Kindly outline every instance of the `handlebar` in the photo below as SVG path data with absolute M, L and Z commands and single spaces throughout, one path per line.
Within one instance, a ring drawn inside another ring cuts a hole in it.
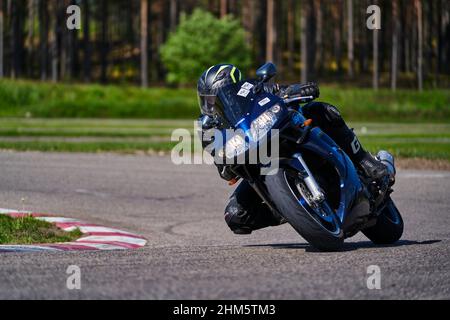
M 291 97 L 284 99 L 284 103 L 289 105 L 290 104 L 295 102 L 304 103 L 310 102 L 314 100 L 315 99 L 314 96 L 299 96 L 295 97 Z

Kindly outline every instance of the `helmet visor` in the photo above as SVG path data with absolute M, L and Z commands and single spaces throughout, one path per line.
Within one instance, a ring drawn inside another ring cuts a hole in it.
M 199 104 L 202 114 L 204 114 L 212 116 L 214 112 L 214 108 L 216 100 L 216 95 L 203 95 L 199 94 L 198 96 L 198 100 Z

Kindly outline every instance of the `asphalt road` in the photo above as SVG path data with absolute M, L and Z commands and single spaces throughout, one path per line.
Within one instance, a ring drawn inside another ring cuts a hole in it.
M 231 189 L 218 178 L 214 168 L 207 166 L 174 166 L 167 157 L 72 154 L 9 153 L 2 152 L 0 156 L 0 208 L 23 209 L 74 217 L 139 233 L 147 237 L 150 243 L 144 249 L 133 251 L 62 253 L 6 254 L 0 255 L 0 298 L 89 299 L 296 299 L 437 299 L 450 299 L 450 172 L 422 171 L 400 171 L 394 197 L 405 221 L 405 236 L 397 245 L 385 247 L 374 246 L 362 235 L 349 239 L 343 253 L 323 253 L 315 251 L 287 225 L 260 231 L 250 236 L 234 236 L 223 222 L 223 209 Z M 82 273 L 82 289 L 73 291 L 66 288 L 66 269 L 71 265 L 79 265 Z M 369 290 L 366 283 L 368 276 L 367 269 L 372 264 L 381 268 L 381 290 Z

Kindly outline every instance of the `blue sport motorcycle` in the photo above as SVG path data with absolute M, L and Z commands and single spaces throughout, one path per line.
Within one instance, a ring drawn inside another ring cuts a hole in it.
M 395 168 L 393 156 L 382 150 L 376 157 L 388 167 L 389 175 L 380 181 L 370 181 L 360 173 L 349 158 L 337 145 L 334 141 L 317 127 L 313 127 L 310 120 L 304 118 L 301 112 L 300 104 L 312 101 L 314 97 L 296 97 L 284 99 L 263 90 L 264 84 L 276 75 L 276 67 L 268 62 L 257 71 L 258 80 L 241 82 L 227 86 L 219 91 L 216 108 L 221 120 L 222 135 L 221 139 L 215 139 L 214 152 L 215 159 L 227 164 L 239 178 L 247 180 L 264 202 L 281 221 L 286 221 L 305 239 L 313 246 L 322 251 L 337 251 L 342 249 L 345 239 L 353 236 L 361 230 L 374 244 L 393 244 L 401 238 L 403 231 L 403 219 L 390 196 L 395 182 Z M 269 174 L 261 173 L 268 168 L 268 163 L 263 162 L 260 155 L 252 156 L 263 144 L 272 154 L 271 164 L 273 164 L 273 151 L 278 148 L 277 169 Z M 225 134 L 226 129 L 233 129 L 233 134 Z

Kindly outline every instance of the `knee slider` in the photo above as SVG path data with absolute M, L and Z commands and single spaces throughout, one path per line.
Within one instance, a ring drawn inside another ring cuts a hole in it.
M 249 217 L 247 211 L 238 203 L 236 198 L 234 196 L 230 201 L 225 210 L 225 220 L 227 224 L 230 228 L 232 230 L 238 229 L 244 227 L 248 224 Z

